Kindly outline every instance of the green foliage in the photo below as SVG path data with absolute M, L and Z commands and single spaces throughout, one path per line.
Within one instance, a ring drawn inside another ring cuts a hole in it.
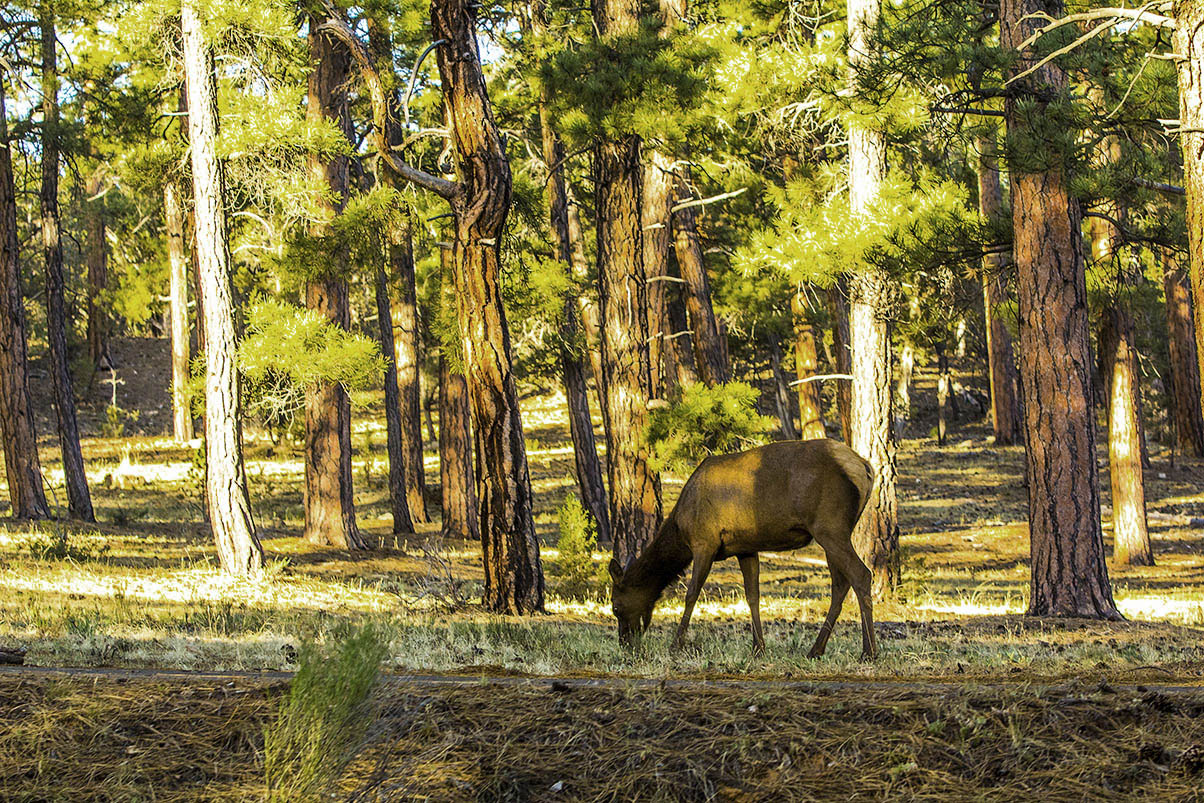
M 96 544 L 92 543 L 79 544 L 78 539 L 73 539 L 66 530 L 56 527 L 50 532 L 33 532 L 20 541 L 18 550 L 27 553 L 35 560 L 51 562 L 66 561 L 74 563 L 94 562 L 102 559 L 110 551 L 107 543 Z
M 293 680 L 288 697 L 280 705 L 276 720 L 264 732 L 264 768 L 268 802 L 289 803 L 320 800 L 361 748 L 373 714 L 370 696 L 387 653 L 387 645 L 374 625 L 367 625 L 360 629 L 342 628 L 333 635 L 334 643 L 323 648 L 313 644 L 303 647 L 298 656 L 299 668 Z
M 737 381 L 710 387 L 702 383 L 690 383 L 682 386 L 677 397 L 665 406 L 654 409 L 651 413 L 646 433 L 646 439 L 652 451 L 650 463 L 654 470 L 686 473 L 707 455 L 733 453 L 766 442 L 768 433 L 776 427 L 774 419 L 759 414 L 755 407 L 760 393 L 747 383 Z
M 602 564 L 594 562 L 593 554 L 597 546 L 596 523 L 575 494 L 569 492 L 557 511 L 559 534 L 557 543 L 559 578 L 556 591 L 566 599 L 580 600 L 596 598 L 605 587 L 606 573 Z
M 306 391 L 322 382 L 338 383 L 349 391 L 375 387 L 383 370 L 378 345 L 373 341 L 336 326 L 318 312 L 264 298 L 249 310 L 245 337 L 239 347 L 239 367 L 248 384 L 247 401 L 248 411 L 267 420 L 288 419 L 302 408 Z

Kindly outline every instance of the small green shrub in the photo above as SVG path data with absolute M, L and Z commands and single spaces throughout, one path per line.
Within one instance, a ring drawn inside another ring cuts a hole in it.
M 559 555 L 558 566 L 559 573 L 557 591 L 563 598 L 580 600 L 598 596 L 604 586 L 601 566 L 594 563 L 593 554 L 597 545 L 596 524 L 592 517 L 584 508 L 576 495 L 569 493 L 558 510 L 559 535 L 557 545 Z
M 115 404 L 108 404 L 105 411 L 105 421 L 101 423 L 100 429 L 103 437 L 110 438 L 119 438 L 124 437 L 127 422 L 136 422 L 140 417 L 140 410 L 127 410 Z
M 690 383 L 681 386 L 676 398 L 666 405 L 652 410 L 645 435 L 652 454 L 650 464 L 653 470 L 687 473 L 707 455 L 733 453 L 766 442 L 766 434 L 775 427 L 774 419 L 757 413 L 755 405 L 760 393 L 745 382 L 730 382 L 712 387 L 699 383 Z
M 303 647 L 298 656 L 299 668 L 293 680 L 288 697 L 282 701 L 275 722 L 264 731 L 264 767 L 268 803 L 290 803 L 321 800 L 363 745 L 368 728 L 374 716 L 370 696 L 387 652 L 387 645 L 376 627 L 369 625 L 357 630 L 346 629 L 332 635 L 333 645 L 323 648 L 310 644 Z
M 108 545 L 81 545 L 73 541 L 65 530 L 58 530 L 54 532 L 35 532 L 25 537 L 18 547 L 20 551 L 28 553 L 34 560 L 47 561 L 61 561 L 84 562 L 97 561 L 104 557 L 108 551 Z

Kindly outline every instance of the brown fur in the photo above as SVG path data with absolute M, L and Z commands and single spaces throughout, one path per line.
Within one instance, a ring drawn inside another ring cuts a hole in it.
M 683 615 L 673 645 L 680 648 L 700 590 L 715 560 L 738 557 L 752 617 L 754 650 L 762 651 L 764 645 L 759 612 L 758 552 L 798 549 L 815 541 L 824 549 L 832 577 L 832 604 L 810 655 L 821 656 L 850 586 L 857 595 L 862 618 L 863 657 L 874 658 L 878 649 L 873 629 L 869 571 L 852 548 L 851 533 L 873 490 L 873 470 L 867 462 L 841 442 L 825 439 L 774 443 L 737 454 L 707 457 L 688 479 L 675 506 L 651 544 L 624 569 L 611 560 L 612 599 L 622 641 L 629 643 L 647 628 L 653 608 L 667 586 L 693 564 Z

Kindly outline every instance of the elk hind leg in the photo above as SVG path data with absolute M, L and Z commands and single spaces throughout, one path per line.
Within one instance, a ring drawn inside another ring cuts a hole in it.
M 878 649 L 873 622 L 871 586 L 871 573 L 854 550 L 849 534 L 832 537 L 822 537 L 817 534 L 816 539 L 825 550 L 830 568 L 834 573 L 838 571 L 844 576 L 856 595 L 860 610 L 862 630 L 862 659 L 871 660 L 877 657 Z
M 831 577 L 831 597 L 829 610 L 825 619 L 821 626 L 815 642 L 808 654 L 808 658 L 817 658 L 823 655 L 850 586 L 848 579 L 836 566 L 830 556 L 828 560 Z
M 744 589 L 750 612 L 753 636 L 753 650 L 755 654 L 760 655 L 764 653 L 765 646 L 759 610 L 759 559 L 756 553 L 738 556 L 738 561 L 743 577 Z

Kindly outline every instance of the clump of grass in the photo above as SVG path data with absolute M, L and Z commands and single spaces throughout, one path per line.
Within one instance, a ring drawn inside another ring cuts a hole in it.
M 276 720 L 264 731 L 264 769 L 268 803 L 279 803 L 318 800 L 330 787 L 362 747 L 373 713 L 370 697 L 388 648 L 376 627 L 368 625 L 358 630 L 346 630 L 325 648 L 312 644 L 305 646 L 298 656 L 299 667 L 287 698 L 281 703 Z
M 558 510 L 559 535 L 557 545 L 559 557 L 557 566 L 559 572 L 557 592 L 566 599 L 581 600 L 598 597 L 603 587 L 603 579 L 592 557 L 597 545 L 596 525 L 575 494 L 569 493 Z
M 62 561 L 85 562 L 101 560 L 108 551 L 107 543 L 97 546 L 88 544 L 82 545 L 69 538 L 67 530 L 57 530 L 53 532 L 40 531 L 32 533 L 25 537 L 19 546 L 19 551 L 28 553 L 33 559 L 41 561 Z

